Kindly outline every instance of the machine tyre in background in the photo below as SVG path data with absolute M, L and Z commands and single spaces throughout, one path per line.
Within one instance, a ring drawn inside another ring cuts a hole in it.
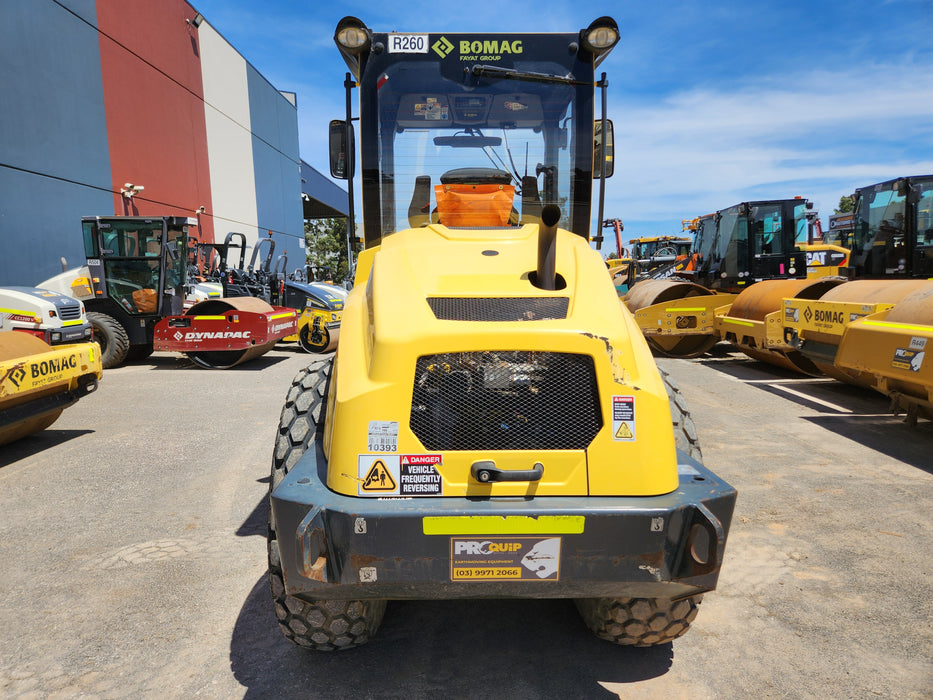
M 270 583 L 276 618 L 285 637 L 300 646 L 319 651 L 330 651 L 352 648 L 368 641 L 375 633 L 381 623 L 386 606 L 386 600 L 329 600 L 309 601 L 291 596 L 286 593 L 275 526 L 270 513 L 268 532 L 268 554 Z M 325 406 L 333 359 L 313 362 L 296 375 L 288 392 L 282 412 L 274 451 L 270 492 L 284 479 L 290 469 L 314 443 L 317 430 L 323 426 Z
M 98 312 L 87 312 L 87 318 L 92 327 L 94 340 L 100 345 L 102 365 L 104 369 L 114 368 L 126 361 L 130 346 L 128 335 L 122 325 L 112 317 L 106 314 Z
M 299 344 L 305 352 L 314 354 L 325 352 L 330 343 L 330 336 L 329 331 L 325 328 L 321 328 L 321 343 L 315 343 L 312 338 L 313 334 L 310 322 L 299 329 Z

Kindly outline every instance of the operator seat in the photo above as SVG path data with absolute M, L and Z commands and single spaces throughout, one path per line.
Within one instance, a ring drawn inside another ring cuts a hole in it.
M 441 184 L 434 187 L 438 221 L 441 225 L 460 227 L 478 226 L 483 227 L 517 225 L 519 217 L 517 212 L 512 205 L 515 190 L 510 173 L 493 168 L 469 167 L 450 170 L 441 176 Z

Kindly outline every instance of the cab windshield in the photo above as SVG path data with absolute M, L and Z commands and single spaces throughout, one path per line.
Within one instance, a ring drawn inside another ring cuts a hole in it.
M 556 203 L 562 210 L 560 226 L 588 236 L 593 152 L 593 104 L 592 67 L 569 56 L 565 63 L 533 60 L 534 42 L 527 40 L 521 58 L 484 69 L 483 61 L 468 61 L 455 54 L 442 58 L 432 52 L 421 54 L 384 54 L 372 56 L 361 79 L 361 155 L 365 235 L 368 245 L 391 232 L 433 224 L 475 228 L 511 227 L 537 222 L 543 204 Z

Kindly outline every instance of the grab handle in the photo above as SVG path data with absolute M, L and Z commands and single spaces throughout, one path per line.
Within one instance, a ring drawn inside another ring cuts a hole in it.
M 536 462 L 530 470 L 503 470 L 496 467 L 494 461 L 484 460 L 473 463 L 471 467 L 471 474 L 475 480 L 484 483 L 507 481 L 538 481 L 542 478 L 544 470 L 543 464 Z

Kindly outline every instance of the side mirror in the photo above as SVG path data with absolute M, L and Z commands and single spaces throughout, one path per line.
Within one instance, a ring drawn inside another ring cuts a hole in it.
M 605 133 L 603 133 L 603 124 L 602 120 L 597 120 L 594 125 L 594 147 L 593 170 L 593 178 L 598 180 L 601 176 L 601 162 L 604 158 L 605 164 L 605 178 L 613 176 L 614 168 L 613 125 L 611 120 L 606 120 L 605 125 Z
M 329 145 L 330 169 L 332 177 L 339 179 L 348 179 L 352 173 L 352 168 L 354 153 L 353 133 L 351 125 L 349 144 L 347 137 L 348 131 L 346 121 L 334 120 L 329 123 Z

